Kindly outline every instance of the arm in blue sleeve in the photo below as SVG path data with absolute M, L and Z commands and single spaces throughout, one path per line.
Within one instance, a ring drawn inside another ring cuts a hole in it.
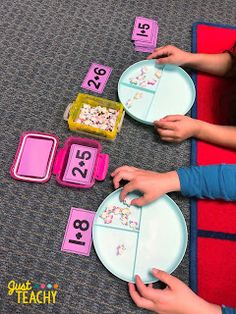
M 233 308 L 222 306 L 222 314 L 236 314 L 236 309 L 234 308 Z
M 222 199 L 228 201 L 236 201 L 236 165 L 228 165 L 221 164 L 223 165 L 196 166 L 194 166 L 187 168 L 180 168 L 177 172 L 179 177 L 181 188 L 181 192 L 184 196 L 191 197 L 203 198 L 218 199 Z

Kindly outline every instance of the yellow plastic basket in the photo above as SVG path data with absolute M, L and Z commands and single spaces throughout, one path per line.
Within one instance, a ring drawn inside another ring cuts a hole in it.
M 123 121 L 124 111 L 123 106 L 121 103 L 102 98 L 86 94 L 79 93 L 75 101 L 71 105 L 69 111 L 68 124 L 70 130 L 86 134 L 89 134 L 103 139 L 114 140 L 121 127 Z M 89 126 L 82 123 L 79 123 L 75 121 L 78 117 L 80 113 L 80 111 L 84 104 L 88 104 L 92 107 L 96 107 L 99 106 L 113 109 L 119 111 L 116 121 L 115 125 L 112 131 L 103 130 L 99 128 L 93 126 Z

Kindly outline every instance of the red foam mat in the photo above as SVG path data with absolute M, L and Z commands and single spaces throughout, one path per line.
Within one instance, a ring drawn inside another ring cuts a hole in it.
M 231 202 L 204 200 L 193 201 L 191 203 L 191 228 L 190 285 L 200 296 L 211 302 L 236 307 L 236 202 Z M 232 107 L 232 96 L 236 90 L 236 83 L 235 79 L 219 78 L 201 73 L 194 74 L 194 79 L 197 91 L 197 96 L 192 113 L 193 117 L 209 122 L 219 124 L 235 124 L 236 103 Z M 195 23 L 193 26 L 193 52 L 204 53 L 220 53 L 231 48 L 236 41 L 236 26 L 220 25 L 205 23 Z M 221 164 L 219 163 L 236 164 L 236 151 L 218 147 L 201 141 L 193 141 L 192 148 L 192 165 Z
M 236 245 L 236 241 L 231 241 L 218 239 L 204 238 L 198 237 L 198 294 L 205 299 L 217 304 L 224 304 L 228 305 L 235 306 L 236 294 L 236 269 L 235 265 Z

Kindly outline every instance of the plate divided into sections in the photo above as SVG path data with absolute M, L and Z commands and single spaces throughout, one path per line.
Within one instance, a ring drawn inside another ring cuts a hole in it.
M 132 117 L 140 122 L 151 125 L 154 121 L 164 117 L 164 116 L 174 114 L 186 114 L 192 106 L 194 102 L 196 94 L 194 83 L 188 74 L 181 68 L 177 66 L 168 64 L 166 65 L 158 65 L 155 60 L 144 60 L 134 64 L 125 70 L 119 79 L 118 88 L 118 92 L 119 98 L 128 114 Z
M 133 206 L 128 207 L 119 200 L 120 194 L 120 188 L 109 195 L 100 206 L 95 216 L 93 228 L 93 240 L 95 249 L 98 256 L 103 264 L 109 271 L 122 280 L 129 282 L 135 282 L 135 274 L 139 274 L 145 283 L 150 283 L 158 280 L 152 276 L 151 271 L 153 266 L 171 273 L 179 265 L 184 255 L 187 244 L 187 230 L 184 218 L 180 210 L 173 200 L 166 195 L 154 202 L 141 208 Z M 132 192 L 129 196 L 131 199 L 138 196 Z

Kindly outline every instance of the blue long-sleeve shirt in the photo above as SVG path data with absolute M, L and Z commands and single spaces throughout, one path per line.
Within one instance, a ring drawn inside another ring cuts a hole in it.
M 222 306 L 222 314 L 236 314 L 236 309 L 234 308 L 233 308 Z
M 194 166 L 187 168 L 180 168 L 177 172 L 179 177 L 181 189 L 181 193 L 185 196 L 190 197 L 204 198 L 217 199 L 222 199 L 228 201 L 236 201 L 236 165 L 221 165 L 198 166 Z M 222 314 L 236 314 L 236 309 L 222 306 Z
M 184 196 L 191 197 L 203 198 L 218 199 L 222 199 L 228 201 L 236 201 L 236 165 L 227 165 L 221 164 L 223 165 L 196 166 L 194 166 L 187 168 L 181 168 L 177 171 L 180 181 L 181 188 L 181 192 Z

